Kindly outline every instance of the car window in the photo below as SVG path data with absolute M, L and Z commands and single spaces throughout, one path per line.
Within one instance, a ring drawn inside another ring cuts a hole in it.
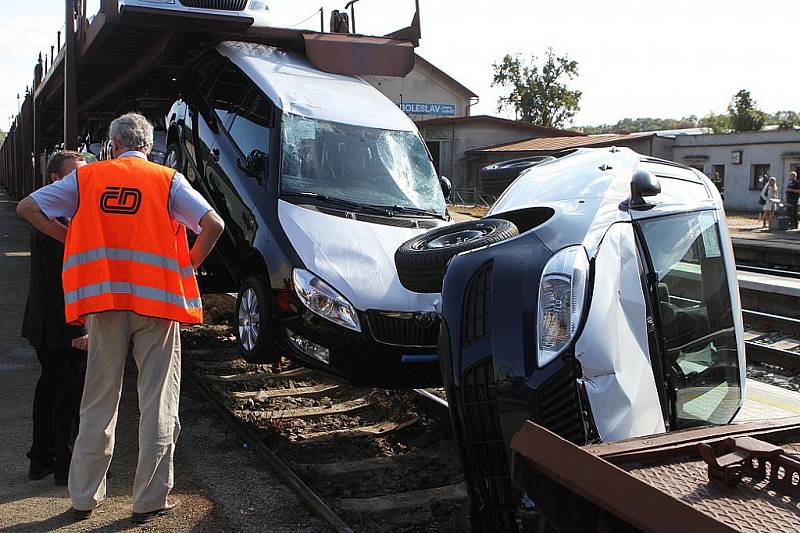
M 208 99 L 210 105 L 220 119 L 222 125 L 226 125 L 237 104 L 241 98 L 246 88 L 250 87 L 250 83 L 246 76 L 234 65 L 228 61 L 226 61 L 223 68 L 210 91 Z
M 270 101 L 257 90 L 252 90 L 250 94 L 246 97 L 242 105 L 238 107 L 232 123 L 228 129 L 231 136 L 243 155 L 247 156 L 257 151 L 268 155 L 271 131 L 272 111 L 273 107 Z
M 640 222 L 657 284 L 658 312 L 661 338 L 671 378 L 676 391 L 677 428 L 703 424 L 727 424 L 738 409 L 740 397 L 738 355 L 728 280 L 722 249 L 717 218 L 713 210 L 644 220 Z
M 214 81 L 219 66 L 223 59 L 220 55 L 214 52 L 201 59 L 196 65 L 193 70 L 193 74 L 194 80 L 198 85 L 201 94 L 206 96 Z

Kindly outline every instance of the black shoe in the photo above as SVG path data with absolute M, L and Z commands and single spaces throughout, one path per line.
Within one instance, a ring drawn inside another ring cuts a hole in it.
M 102 503 L 102 500 L 94 509 L 84 510 L 80 510 L 73 507 L 69 509 L 68 513 L 69 517 L 76 521 L 80 521 L 85 520 L 91 517 L 94 512 Z
M 180 505 L 180 499 L 173 497 L 168 497 L 165 506 L 160 509 L 152 511 L 139 513 L 134 512 L 131 517 L 131 520 L 135 523 L 144 524 L 158 517 L 171 513 Z
M 50 474 L 54 471 L 52 467 L 30 467 L 28 475 L 28 479 L 32 481 L 40 480 L 44 478 Z
M 85 510 L 81 510 L 73 508 L 70 508 L 69 513 L 69 517 L 77 521 L 81 521 L 90 518 L 94 511 L 93 509 Z

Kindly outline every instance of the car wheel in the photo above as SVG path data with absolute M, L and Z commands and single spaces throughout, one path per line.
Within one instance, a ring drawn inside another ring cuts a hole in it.
M 164 161 L 164 165 L 184 174 L 184 169 L 183 156 L 181 148 L 177 143 L 171 143 L 167 148 Z
M 434 293 L 441 292 L 444 275 L 450 259 L 463 252 L 496 243 L 518 235 L 518 228 L 507 220 L 490 218 L 456 224 L 435 229 L 411 239 L 399 247 L 395 254 L 395 262 L 401 284 L 410 291 L 422 293 Z
M 269 292 L 262 276 L 253 276 L 245 279 L 241 286 L 236 303 L 236 343 L 241 356 L 250 363 L 259 363 L 268 362 L 269 324 L 270 316 L 268 311 L 269 307 Z

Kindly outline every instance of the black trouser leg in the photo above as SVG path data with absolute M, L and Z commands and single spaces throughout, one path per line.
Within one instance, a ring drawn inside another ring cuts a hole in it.
M 52 468 L 53 452 L 52 418 L 51 369 L 48 355 L 40 350 L 36 351 L 42 368 L 40 376 L 36 386 L 33 404 L 33 436 L 31 448 L 27 455 L 31 462 L 31 469 L 32 473 Z
M 788 206 L 790 222 L 789 223 L 790 228 L 796 229 L 798 226 L 798 204 L 789 204 Z
M 34 403 L 34 444 L 31 455 L 40 459 L 48 448 L 56 473 L 65 475 L 69 468 L 72 444 L 74 440 L 74 430 L 82 385 L 82 372 L 85 359 L 85 355 L 78 351 L 70 349 L 61 351 L 36 350 L 42 365 L 41 390 L 37 384 L 37 397 Z

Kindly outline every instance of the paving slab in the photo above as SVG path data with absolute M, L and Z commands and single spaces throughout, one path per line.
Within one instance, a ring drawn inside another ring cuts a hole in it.
M 117 429 L 115 453 L 108 477 L 108 498 L 93 517 L 83 522 L 74 522 L 66 515 L 70 505 L 67 488 L 54 486 L 52 476 L 36 482 L 27 481 L 28 460 L 25 455 L 31 443 L 31 414 L 34 389 L 40 370 L 34 351 L 20 335 L 23 311 L 27 292 L 29 264 L 28 226 L 16 217 L 14 201 L 0 188 L 0 363 L 0 480 L 0 532 L 78 531 L 267 531 L 271 532 L 326 531 L 326 526 L 309 511 L 290 490 L 271 475 L 188 386 L 185 380 L 181 400 L 181 432 L 176 453 L 174 494 L 181 498 L 183 505 L 173 514 L 140 527 L 130 522 L 132 481 L 138 448 L 137 435 L 138 414 L 135 381 L 135 365 L 128 361 Z

